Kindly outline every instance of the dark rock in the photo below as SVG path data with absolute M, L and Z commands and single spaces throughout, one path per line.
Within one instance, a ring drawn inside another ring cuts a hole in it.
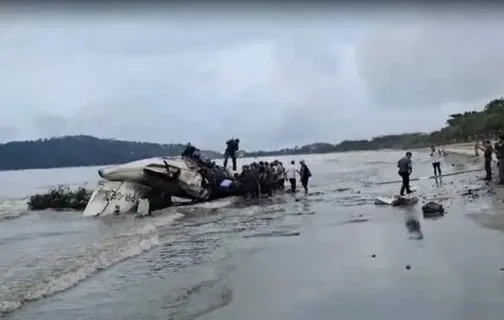
M 422 210 L 424 217 L 436 217 L 443 216 L 444 214 L 444 209 L 442 205 L 435 202 L 429 202 L 422 206 Z
M 394 206 L 402 206 L 413 205 L 417 203 L 419 199 L 416 197 L 396 197 L 392 203 L 391 205 Z
M 409 270 L 411 269 L 411 266 L 410 265 L 406 265 L 406 269 Z
M 374 254 L 373 253 L 372 258 L 375 258 L 377 256 Z

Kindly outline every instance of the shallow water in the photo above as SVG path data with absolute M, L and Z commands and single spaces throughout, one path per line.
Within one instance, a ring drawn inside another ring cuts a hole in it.
M 97 181 L 96 168 L 81 168 L 0 172 L 0 218 L 0 312 L 15 311 L 4 316 L 9 319 L 230 319 L 374 319 L 378 313 L 385 318 L 418 319 L 502 319 L 504 293 L 503 278 L 504 216 L 498 188 L 490 192 L 486 185 L 477 198 L 461 196 L 464 185 L 478 183 L 476 174 L 447 177 L 441 186 L 428 179 L 413 184 L 422 200 L 437 198 L 442 200 L 449 214 L 437 220 L 422 219 L 420 204 L 410 208 L 395 208 L 373 205 L 375 195 L 393 195 L 400 185 L 376 185 L 371 182 L 397 179 L 395 164 L 403 152 L 362 152 L 304 156 L 313 173 L 310 195 L 278 195 L 270 200 L 247 202 L 233 198 L 192 206 L 167 209 L 151 218 L 136 219 L 130 216 L 91 219 L 82 217 L 78 212 L 25 212 L 25 196 L 56 184 L 91 185 Z M 430 175 L 432 170 L 426 152 L 414 152 L 414 176 Z M 475 165 L 459 159 L 452 159 L 443 164 L 446 172 L 470 169 Z

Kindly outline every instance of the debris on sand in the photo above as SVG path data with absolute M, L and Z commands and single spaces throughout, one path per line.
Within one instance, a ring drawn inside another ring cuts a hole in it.
M 462 196 L 470 196 L 473 198 L 478 198 L 479 196 L 480 195 L 475 192 L 480 190 L 484 187 L 481 185 L 469 185 L 465 187 L 465 191 L 462 194 Z
M 375 205 L 382 205 L 401 206 L 412 205 L 417 203 L 419 199 L 417 198 L 419 197 L 395 196 L 394 198 L 378 197 L 375 198 Z
M 435 202 L 429 202 L 422 206 L 422 211 L 425 218 L 440 217 L 444 215 L 444 209 L 442 205 Z
M 480 194 L 474 193 L 470 190 L 467 191 L 463 193 L 462 192 L 462 196 L 471 196 L 473 198 L 477 198 L 480 196 L 478 195 Z
M 409 270 L 411 269 L 411 266 L 410 265 L 406 265 L 406 269 Z

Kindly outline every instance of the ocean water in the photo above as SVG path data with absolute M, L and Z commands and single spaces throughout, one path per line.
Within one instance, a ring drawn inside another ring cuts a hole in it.
M 379 185 L 375 182 L 398 179 L 395 164 L 403 152 L 383 151 L 303 156 L 313 173 L 310 194 L 279 194 L 272 198 L 253 202 L 232 198 L 191 206 L 165 209 L 151 217 L 138 219 L 132 216 L 85 218 L 78 212 L 26 212 L 27 196 L 59 184 L 93 187 L 98 178 L 97 167 L 0 172 L 0 313 L 7 319 L 136 319 L 290 319 L 373 319 L 380 318 L 405 319 L 502 319 L 504 291 L 504 219 L 502 197 L 500 188 L 483 185 L 477 196 L 462 196 L 466 185 L 482 184 L 477 173 L 448 177 L 440 185 L 429 179 L 412 183 L 422 202 L 434 199 L 443 203 L 449 214 L 439 219 L 423 219 L 420 203 L 408 209 L 374 205 L 374 197 L 395 195 L 400 185 Z M 414 151 L 414 176 L 429 176 L 432 170 L 426 150 Z M 446 173 L 470 169 L 478 165 L 461 158 L 444 159 L 443 168 Z M 279 157 L 285 163 L 301 157 Z M 239 166 L 252 160 L 239 159 Z

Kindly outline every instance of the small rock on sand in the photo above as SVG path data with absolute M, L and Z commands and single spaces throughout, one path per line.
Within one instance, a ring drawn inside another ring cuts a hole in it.
M 406 269 L 409 270 L 411 269 L 411 266 L 410 265 L 406 265 Z

